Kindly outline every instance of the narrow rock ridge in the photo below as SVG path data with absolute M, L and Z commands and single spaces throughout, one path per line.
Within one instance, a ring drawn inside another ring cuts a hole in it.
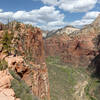
M 20 29 L 16 30 L 15 27 L 17 25 L 13 26 L 12 30 L 8 29 L 8 34 L 11 34 L 13 29 L 14 35 L 14 37 L 12 41 L 12 47 L 15 47 L 16 52 L 12 50 L 10 55 L 5 54 L 3 50 L 3 45 L 0 45 L 0 60 L 5 60 L 8 64 L 8 68 L 10 68 L 12 70 L 16 71 L 16 72 L 20 77 L 20 78 L 26 82 L 28 86 L 30 86 L 31 89 L 33 94 L 36 96 L 37 96 L 42 100 L 46 99 L 49 100 L 50 100 L 50 91 L 49 87 L 48 72 L 45 61 L 44 50 L 44 45 L 43 43 L 41 30 L 38 28 L 33 28 L 31 27 L 27 28 L 26 25 L 19 23 L 17 24 L 20 24 Z M 0 32 L 0 39 L 1 41 L 4 33 L 5 35 L 5 31 L 3 30 L 2 30 Z M 1 100 L 1 95 L 0 98 Z

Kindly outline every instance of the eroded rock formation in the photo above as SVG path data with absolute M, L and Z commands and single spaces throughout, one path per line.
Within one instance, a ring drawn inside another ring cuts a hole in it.
M 47 68 L 45 63 L 44 52 L 44 46 L 42 37 L 42 33 L 41 33 L 40 29 L 36 28 L 33 30 L 27 30 L 27 34 L 21 37 L 22 41 L 19 41 L 18 44 L 18 50 L 21 54 L 22 55 L 27 58 L 26 59 L 26 60 L 28 59 L 30 63 L 30 67 L 32 64 L 33 68 L 32 66 L 31 70 L 26 71 L 27 72 L 23 75 L 23 79 L 27 81 L 28 77 L 29 77 L 28 74 L 31 71 L 31 73 L 33 73 L 32 81 L 33 81 L 32 87 L 33 93 L 37 96 L 38 96 L 43 99 L 44 98 L 46 97 L 48 100 L 50 99 L 49 88 L 48 73 Z M 26 80 L 25 78 L 26 77 Z
M 3 70 L 5 71 L 0 71 L 0 100 L 21 100 L 17 98 L 16 98 L 15 94 L 13 90 L 12 88 L 11 90 L 11 81 L 13 78 L 10 74 L 8 70 Z
M 51 37 L 49 37 L 46 39 L 45 40 L 45 46 L 46 56 L 60 56 L 60 57 L 62 60 L 64 62 L 73 64 L 78 65 L 86 66 L 90 64 L 92 59 L 99 53 L 97 51 L 94 44 L 94 40 L 97 36 L 100 31 L 100 16 L 98 16 L 98 18 L 91 24 L 86 26 L 82 29 L 78 31 L 77 30 L 77 34 L 73 34 L 73 33 L 69 35 L 65 34 L 59 35 L 55 35 Z
M 48 72 L 45 61 L 44 54 L 44 49 L 42 37 L 42 34 L 39 28 L 30 28 L 26 29 L 25 25 L 21 24 L 20 29 L 21 30 L 15 30 L 14 37 L 14 39 L 12 41 L 12 47 L 15 47 L 13 51 L 10 55 L 7 55 L 2 51 L 3 45 L 1 45 L 0 60 L 4 59 L 8 64 L 8 68 L 10 68 L 12 70 L 16 71 L 16 72 L 20 77 L 20 78 L 26 82 L 28 86 L 30 86 L 32 91 L 34 95 L 39 97 L 39 98 L 43 100 L 45 99 L 50 100 L 49 82 L 48 79 Z M 9 29 L 8 33 L 11 34 L 10 30 Z M 2 34 L 1 35 L 0 33 L 1 37 L 0 39 L 2 39 Z M 4 33 L 3 31 L 1 32 Z
M 8 67 L 12 69 L 13 70 L 15 70 L 17 74 L 21 77 L 21 79 L 25 81 L 29 87 L 32 87 L 32 90 L 34 94 L 35 95 L 41 98 L 42 99 L 47 98 L 47 100 L 50 100 L 49 88 L 48 73 L 47 68 L 45 63 L 40 64 L 42 65 L 37 65 L 32 62 L 28 62 L 30 63 L 28 64 L 25 63 L 23 58 L 20 56 L 15 56 L 17 57 L 11 56 L 7 57 L 5 59 L 8 63 Z

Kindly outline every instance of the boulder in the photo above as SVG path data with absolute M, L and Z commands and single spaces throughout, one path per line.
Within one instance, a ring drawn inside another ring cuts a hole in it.
M 0 71 L 0 100 L 16 100 L 15 94 L 13 90 L 13 89 L 10 88 L 11 84 L 11 81 L 13 78 L 10 74 L 8 70 L 9 69 L 2 71 Z M 19 100 L 20 100 L 20 99 L 19 98 Z

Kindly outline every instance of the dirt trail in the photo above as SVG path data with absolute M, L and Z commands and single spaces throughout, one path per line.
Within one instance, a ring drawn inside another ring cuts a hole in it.
M 88 100 L 88 98 L 87 98 L 84 90 L 88 83 L 89 82 L 85 81 L 83 82 L 79 82 L 75 87 L 75 93 L 74 94 L 75 100 Z

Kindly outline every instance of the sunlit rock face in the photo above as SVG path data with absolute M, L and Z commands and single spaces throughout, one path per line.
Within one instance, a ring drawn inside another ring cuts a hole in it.
M 42 65 L 37 65 L 32 62 L 29 62 L 32 67 L 31 69 L 30 66 L 24 62 L 24 61 L 23 57 L 19 56 L 13 57 L 15 56 L 10 56 L 5 58 L 6 62 L 8 62 L 8 67 L 13 70 L 15 70 L 18 75 L 20 75 L 21 79 L 25 81 L 30 88 L 32 87 L 32 90 L 34 94 L 35 95 L 41 98 L 42 99 L 47 98 L 48 100 L 50 99 L 49 90 L 49 86 L 48 75 L 48 71 L 45 63 L 40 64 Z
M 86 26 L 80 30 L 77 31 L 77 34 L 72 33 L 68 35 L 64 33 L 60 35 L 57 34 L 53 36 L 49 37 L 45 39 L 45 46 L 46 56 L 60 56 L 60 58 L 61 58 L 63 62 L 70 63 L 72 64 L 85 66 L 89 65 L 91 61 L 98 53 L 95 47 L 95 46 L 94 42 L 96 37 L 97 37 L 98 33 L 100 33 L 100 16 L 98 16 L 95 21 L 91 24 Z
M 14 39 L 12 41 L 12 47 L 14 47 L 15 45 L 16 51 L 16 52 L 14 51 L 9 55 L 5 53 L 2 51 L 3 45 L 0 46 L 1 49 L 0 54 L 0 60 L 4 60 L 3 59 L 8 63 L 8 68 L 15 71 L 20 77 L 23 81 L 24 80 L 31 89 L 31 90 L 35 96 L 39 97 L 39 98 L 44 100 L 45 99 L 50 100 L 49 82 L 48 77 L 48 72 L 47 67 L 45 62 L 44 49 L 44 45 L 42 37 L 42 33 L 40 29 L 39 28 L 35 28 L 29 27 L 27 28 L 24 24 L 20 24 L 20 30 L 16 30 L 14 26 L 13 30 L 14 34 Z M 1 30 L 3 31 L 0 31 L 0 41 L 2 38 L 2 36 L 5 31 Z M 11 30 L 9 28 L 8 30 L 8 34 L 11 34 Z
M 56 34 L 64 34 L 62 33 L 70 34 L 74 32 L 75 33 L 77 33 L 77 31 L 81 30 L 72 26 L 67 26 L 57 31 Z
M 72 33 L 75 34 L 77 34 L 80 29 L 72 26 L 66 26 L 66 27 L 55 30 L 50 31 L 46 32 L 44 30 L 45 38 L 46 38 L 56 35 L 60 35 L 64 34 L 68 35 Z
M 31 71 L 28 67 L 28 70 L 24 74 L 22 78 L 23 79 L 27 82 L 25 83 L 29 83 L 29 85 L 32 85 L 32 90 L 35 95 L 38 96 L 43 99 L 46 98 L 49 100 L 50 100 L 49 85 L 48 77 L 48 73 L 45 61 L 44 50 L 44 45 L 42 37 L 42 33 L 40 29 L 36 28 L 32 29 L 34 30 L 30 29 L 27 30 L 27 34 L 23 35 L 25 36 L 22 35 L 22 40 L 24 41 L 18 41 L 18 50 L 21 54 L 22 56 L 27 57 L 28 57 L 28 56 L 32 58 L 34 60 L 31 60 L 30 58 L 29 63 L 33 65 L 33 67 Z M 29 79 L 30 76 L 31 78 L 30 73 L 30 72 L 33 73 L 32 81 L 30 80 Z M 27 56 L 26 52 L 30 53 Z M 28 79 L 29 81 L 26 80 Z
M 11 90 L 11 81 L 13 78 L 10 74 L 8 70 L 3 70 L 5 71 L 0 71 L 0 100 L 21 100 L 15 97 L 15 93 L 14 92 L 12 88 Z

